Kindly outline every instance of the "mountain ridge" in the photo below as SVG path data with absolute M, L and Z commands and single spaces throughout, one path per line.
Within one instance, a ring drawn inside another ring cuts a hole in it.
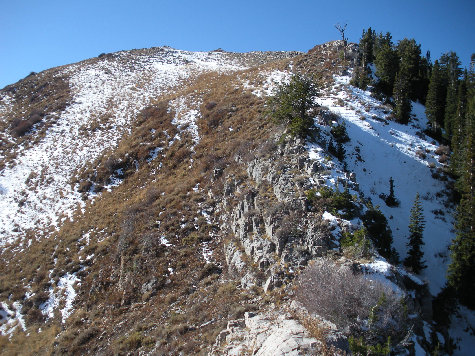
M 301 331 L 285 336 L 270 331 L 268 340 L 281 340 L 283 347 L 272 351 L 285 355 L 290 344 L 305 354 L 324 353 L 331 346 L 339 354 L 349 350 L 347 335 L 334 342 L 319 336 L 300 312 L 283 312 L 295 299 L 292 292 L 296 274 L 310 262 L 328 255 L 342 267 L 354 265 L 372 280 L 379 280 L 407 294 L 416 334 L 396 347 L 431 350 L 431 310 L 425 306 L 431 291 L 435 295 L 441 286 L 432 280 L 428 286 L 399 267 L 393 267 L 374 250 L 370 257 L 350 258 L 341 246 L 342 233 L 358 231 L 368 197 L 386 213 L 398 211 L 395 220 L 388 216 L 399 254 L 405 250 L 403 225 L 413 197 L 398 186 L 403 176 L 396 176 L 396 197 L 401 200 L 400 208 L 385 208 L 379 196 L 389 190 L 385 170 L 373 173 L 383 165 L 376 155 L 386 149 L 414 160 L 428 178 L 415 188 L 435 184 L 424 204 L 445 211 L 444 197 L 434 197 L 445 183 L 431 177 L 442 169 L 436 144 L 418 136 L 427 120 L 418 104 L 414 104 L 412 127 L 399 126 L 389 120 L 390 108 L 363 91 L 348 86 L 357 45 L 336 41 L 312 48 L 307 54 L 292 52 L 253 52 L 242 55 L 228 52 L 188 52 L 165 48 L 108 54 L 58 69 L 68 81 L 68 90 L 50 100 L 20 88 L 24 83 L 5 87 L 1 92 L 2 137 L 1 207 L 3 234 L 1 294 L 3 346 L 12 352 L 32 339 L 38 340 L 36 349 L 22 353 L 89 354 L 165 354 L 223 352 L 226 340 L 243 352 L 269 354 L 269 344 L 254 344 L 260 329 L 271 330 L 265 320 L 304 325 L 308 339 L 302 344 L 293 344 Z M 311 143 L 284 135 L 286 128 L 270 119 L 267 98 L 288 82 L 294 73 L 304 73 L 319 83 L 318 108 L 313 115 L 315 132 Z M 330 211 L 326 198 L 313 207 L 309 192 L 315 190 L 321 198 L 329 188 L 336 196 L 347 187 L 351 198 L 346 198 L 357 214 L 350 220 L 338 209 Z M 335 138 L 333 127 L 345 125 L 350 141 L 343 144 L 347 154 L 339 160 L 328 147 Z M 15 133 L 14 118 L 32 125 L 22 135 Z M 444 269 L 437 256 L 430 256 L 430 265 Z M 438 342 L 447 342 L 449 334 L 444 330 Z M 435 227 L 443 234 L 450 221 Z M 440 253 L 438 244 L 426 253 Z M 240 328 L 244 326 L 251 330 L 247 337 Z M 48 76 L 49 71 L 31 76 Z M 238 343 L 245 336 L 249 342 Z

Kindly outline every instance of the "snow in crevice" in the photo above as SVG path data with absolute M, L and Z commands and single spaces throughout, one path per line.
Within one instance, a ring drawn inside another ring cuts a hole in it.
M 195 100 L 190 96 L 188 97 L 180 97 L 174 100 L 170 101 L 169 105 L 171 109 L 175 111 L 175 116 L 173 120 L 172 119 L 172 124 L 176 125 L 180 131 L 184 129 L 189 132 L 193 140 L 193 147 L 199 142 L 200 138 L 198 130 L 197 120 L 200 118 L 200 110 L 201 100 Z M 180 139 L 180 135 L 179 134 L 170 142 L 174 142 L 176 139 Z
M 4 302 L 0 302 L 0 335 L 11 335 L 19 326 L 24 332 L 26 329 L 25 321 L 22 313 L 22 306 L 20 302 L 16 301 L 17 302 L 12 303 L 12 309 Z
M 247 79 L 243 80 L 242 84 L 244 89 L 251 90 L 253 94 L 259 97 L 264 97 L 272 95 L 280 85 L 289 82 L 292 74 L 288 71 L 275 70 L 271 71 L 266 71 L 258 74 L 258 78 L 254 80 L 257 82 L 261 82 L 260 84 L 252 83 Z
M 65 323 L 66 319 L 70 316 L 73 311 L 73 303 L 77 293 L 74 286 L 80 287 L 80 280 L 76 273 L 67 273 L 60 278 L 55 288 L 50 286 L 49 296 L 48 300 L 41 304 L 39 307 L 43 314 L 49 318 L 54 318 L 54 311 L 60 307 L 61 318 L 63 323 Z

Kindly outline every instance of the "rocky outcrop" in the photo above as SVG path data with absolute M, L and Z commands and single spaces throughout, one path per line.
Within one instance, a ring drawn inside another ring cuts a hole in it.
M 223 210 L 229 212 L 224 214 L 223 228 L 227 228 L 235 238 L 225 246 L 226 259 L 230 270 L 240 275 L 242 284 L 247 286 L 256 284 L 262 286 L 267 291 L 279 286 L 297 270 L 305 266 L 310 259 L 321 256 L 332 246 L 332 239 L 327 227 L 318 214 L 308 210 L 305 191 L 315 186 L 312 182 L 318 183 L 320 168 L 317 162 L 310 160 L 303 142 L 295 140 L 278 147 L 271 156 L 258 156 L 247 164 L 247 178 L 225 177 Z M 250 272 L 252 266 L 256 273 Z
M 280 314 L 274 311 L 260 314 L 246 313 L 244 319 L 229 321 L 227 328 L 220 333 L 210 355 L 272 355 L 276 356 L 305 355 L 313 355 L 318 354 L 322 347 L 321 342 L 310 336 L 307 330 L 296 320 L 291 318 L 290 314 Z

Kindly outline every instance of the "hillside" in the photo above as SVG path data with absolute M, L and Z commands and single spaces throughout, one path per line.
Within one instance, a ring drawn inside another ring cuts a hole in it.
M 433 322 L 431 302 L 445 284 L 449 245 L 453 237 L 453 180 L 445 174 L 444 148 L 424 133 L 428 123 L 421 104 L 413 103 L 410 124 L 404 125 L 392 121 L 390 105 L 349 84 L 356 57 L 357 46 L 336 41 L 314 47 L 310 52 L 187 52 L 166 47 L 119 52 L 34 74 L 0 91 L 0 330 L 1 354 L 217 354 L 289 355 L 294 354 L 343 354 L 352 348 L 352 336 L 383 347 L 391 335 L 390 348 L 397 354 L 452 351 L 463 356 L 473 344 L 473 313 L 461 308 L 449 330 Z M 361 253 L 359 241 L 348 247 L 348 238 L 355 242 L 370 213 L 392 232 L 393 246 L 402 261 L 406 255 L 410 212 L 417 192 L 421 197 L 426 226 L 424 256 L 428 267 L 418 276 L 406 271 L 398 261 L 383 257 L 373 245 Z M 312 132 L 304 139 L 285 134 L 287 128 L 273 119 L 268 100 L 297 73 L 317 83 L 318 95 L 312 98 Z M 392 177 L 398 206 L 389 207 L 385 201 L 390 189 Z M 315 305 L 317 289 L 330 297 Z M 321 272 L 320 284 L 311 278 Z M 353 296 L 348 285 L 361 292 Z M 355 306 L 354 316 L 346 305 Z

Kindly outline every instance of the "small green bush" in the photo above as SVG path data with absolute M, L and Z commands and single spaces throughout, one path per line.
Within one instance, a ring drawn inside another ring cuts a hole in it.
M 310 189 L 305 192 L 307 202 L 312 206 L 316 205 L 316 203 L 318 200 L 317 191 L 314 189 Z
M 371 258 L 372 246 L 370 239 L 367 236 L 367 232 L 365 228 L 361 228 L 353 233 L 348 232 L 344 232 L 342 237 L 340 241 L 341 246 L 345 252 L 356 258 Z
M 332 135 L 338 143 L 345 143 L 350 141 L 350 139 L 347 133 L 346 126 L 344 123 L 342 123 L 335 126 L 332 126 L 331 131 L 330 131 Z
M 365 343 L 363 337 L 357 338 L 350 336 L 348 340 L 350 349 L 353 355 L 358 356 L 385 356 L 390 354 L 391 348 L 391 339 L 389 335 L 386 344 L 382 345 L 381 344 L 371 345 Z
M 347 188 L 343 192 L 335 191 L 331 187 L 323 186 L 319 190 L 311 189 L 305 192 L 307 201 L 310 205 L 316 207 L 320 205 L 334 215 L 340 216 L 346 219 L 351 219 L 355 217 L 357 210 L 352 197 Z

